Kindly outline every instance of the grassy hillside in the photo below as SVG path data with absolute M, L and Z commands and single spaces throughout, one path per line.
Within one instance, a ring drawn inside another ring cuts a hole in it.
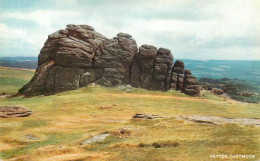
M 34 70 L 23 69 L 15 68 L 4 67 L 0 67 L 0 93 L 13 94 L 14 94 L 25 84 L 31 79 L 34 73 Z
M 25 106 L 31 109 L 34 113 L 29 117 L 0 119 L 0 131 L 1 143 L 0 141 L 1 158 L 5 160 L 11 159 L 18 160 L 78 160 L 127 160 L 131 161 L 140 160 L 156 161 L 185 160 L 219 160 L 217 159 L 211 159 L 209 155 L 220 154 L 255 154 L 259 160 L 259 142 L 260 134 L 259 127 L 251 125 L 227 124 L 219 125 L 194 123 L 183 120 L 176 119 L 177 116 L 191 116 L 195 115 L 214 116 L 233 118 L 260 118 L 259 104 L 251 104 L 221 99 L 209 93 L 202 92 L 203 97 L 191 97 L 175 91 L 164 92 L 150 91 L 139 89 L 135 89 L 129 93 L 122 91 L 117 88 L 107 88 L 99 86 L 91 86 L 87 87 L 50 96 L 40 96 L 29 98 L 18 97 L 10 98 L 0 98 L 0 105 L 16 105 Z M 1 80 L 8 79 L 18 80 L 14 84 L 9 82 L 5 83 L 1 82 L 1 91 L 7 91 L 11 89 L 14 91 L 22 86 L 22 80 L 26 83 L 32 75 L 32 72 L 13 70 L 7 70 L 1 69 Z M 80 145 L 81 142 L 104 132 L 111 134 L 105 140 L 87 145 Z M 137 113 L 157 114 L 164 118 L 149 120 L 133 120 L 132 116 Z

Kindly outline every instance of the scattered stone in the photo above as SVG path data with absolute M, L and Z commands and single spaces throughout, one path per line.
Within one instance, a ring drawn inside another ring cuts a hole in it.
M 130 93 L 134 91 L 133 89 L 126 89 L 125 92 Z
M 121 86 L 120 85 L 117 89 L 121 91 L 126 91 L 124 92 L 130 93 L 134 91 L 135 89 L 131 87 L 133 86 L 129 85 L 123 86 L 125 85 Z
M 211 93 L 215 94 L 216 95 L 221 95 L 225 92 L 221 89 L 217 88 L 213 88 L 211 91 Z
M 33 112 L 28 109 L 27 108 L 13 105 L 9 105 L 5 106 L 0 106 L 0 117 L 3 118 L 18 117 L 27 117 L 32 114 L 32 113 Z
M 228 100 L 226 99 L 231 99 L 227 93 L 224 93 L 219 96 L 221 97 L 223 97 L 221 98 Z
M 9 95 L 4 92 L 0 94 L 0 98 L 10 97 L 10 95 Z
M 114 134 L 112 135 L 119 137 L 126 137 L 132 135 L 132 130 L 129 128 L 119 128 L 121 129 L 117 129 L 111 133 Z
M 121 86 L 117 88 L 119 91 L 125 91 L 127 89 L 126 86 Z
M 132 86 L 128 84 L 127 86 L 126 84 L 126 88 L 132 88 Z
M 84 145 L 93 143 L 100 142 L 104 140 L 109 136 L 111 135 L 107 132 L 103 132 L 105 133 L 100 134 L 90 138 L 91 139 L 88 139 L 80 143 L 80 145 Z
M 123 130 L 120 130 L 120 133 L 123 135 L 131 135 L 131 131 L 125 129 L 121 129 Z
M 148 114 L 136 113 L 138 114 L 136 114 L 131 118 L 136 119 L 151 119 L 162 118 L 162 117 L 158 115 Z
M 127 127 L 123 127 L 110 131 L 109 133 L 114 136 L 119 138 L 123 138 L 135 135 L 136 133 L 136 132 L 140 129 L 133 126 L 125 126 Z
M 157 143 L 153 143 L 152 146 L 155 148 L 161 148 L 162 146 L 161 145 Z
M 25 140 L 30 140 L 35 141 L 40 139 L 40 137 L 30 134 L 28 134 L 25 136 Z

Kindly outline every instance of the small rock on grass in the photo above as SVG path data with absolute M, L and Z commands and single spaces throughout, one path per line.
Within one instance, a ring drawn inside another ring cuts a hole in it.
M 14 105 L 7 105 L 5 106 L 0 106 L 0 118 L 4 118 L 17 117 L 27 117 L 33 113 L 32 111 L 25 107 L 18 106 Z
M 111 135 L 107 132 L 103 132 L 105 133 L 102 133 L 98 135 L 91 137 L 91 138 L 84 141 L 80 143 L 80 145 L 84 145 L 98 142 L 105 140 L 108 136 L 109 136 Z
M 131 118 L 136 119 L 149 119 L 162 118 L 162 117 L 158 115 L 148 114 L 138 113 L 136 114 Z

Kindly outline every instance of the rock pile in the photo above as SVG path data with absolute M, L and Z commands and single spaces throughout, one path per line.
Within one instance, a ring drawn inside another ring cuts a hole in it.
M 82 87 L 94 82 L 100 85 L 109 86 L 125 85 L 129 84 L 134 87 L 138 87 L 153 90 L 159 90 L 166 91 L 170 89 L 180 90 L 187 94 L 196 95 L 200 94 L 198 90 L 194 90 L 197 86 L 196 82 L 190 83 L 196 77 L 187 78 L 185 83 L 184 72 L 184 63 L 177 60 L 173 67 L 173 56 L 170 50 L 165 48 L 159 48 L 149 45 L 143 45 L 138 49 L 136 42 L 131 35 L 124 33 L 119 33 L 113 39 L 109 39 L 95 31 L 91 26 L 85 25 L 67 25 L 66 29 L 60 30 L 48 36 L 48 38 L 40 52 L 38 59 L 38 67 L 32 80 L 18 91 L 27 96 L 44 95 L 49 95 Z

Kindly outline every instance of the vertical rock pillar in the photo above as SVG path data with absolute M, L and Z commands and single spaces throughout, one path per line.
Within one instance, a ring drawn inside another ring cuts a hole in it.
M 183 88 L 184 70 L 184 63 L 182 61 L 178 60 L 177 60 L 174 65 L 172 69 L 172 74 L 171 78 L 170 89 L 179 90 L 181 90 L 181 92 Z
M 139 49 L 139 51 L 137 55 L 135 56 L 135 60 L 132 66 L 131 73 L 131 82 L 130 80 L 131 85 L 135 87 L 139 87 L 147 89 L 151 89 L 151 86 L 153 74 L 154 62 L 157 55 L 157 48 L 153 46 L 149 45 L 142 45 Z
M 158 90 L 167 91 L 169 88 L 171 72 L 173 61 L 173 57 L 170 50 L 165 48 L 159 48 L 157 52 L 157 56 L 155 60 L 153 72 L 153 79 L 152 86 L 152 90 Z
M 183 85 L 183 92 L 188 95 L 195 96 L 199 96 L 200 94 L 200 89 L 199 84 L 196 78 L 196 77 L 191 74 L 190 70 L 185 70 L 185 75 Z

